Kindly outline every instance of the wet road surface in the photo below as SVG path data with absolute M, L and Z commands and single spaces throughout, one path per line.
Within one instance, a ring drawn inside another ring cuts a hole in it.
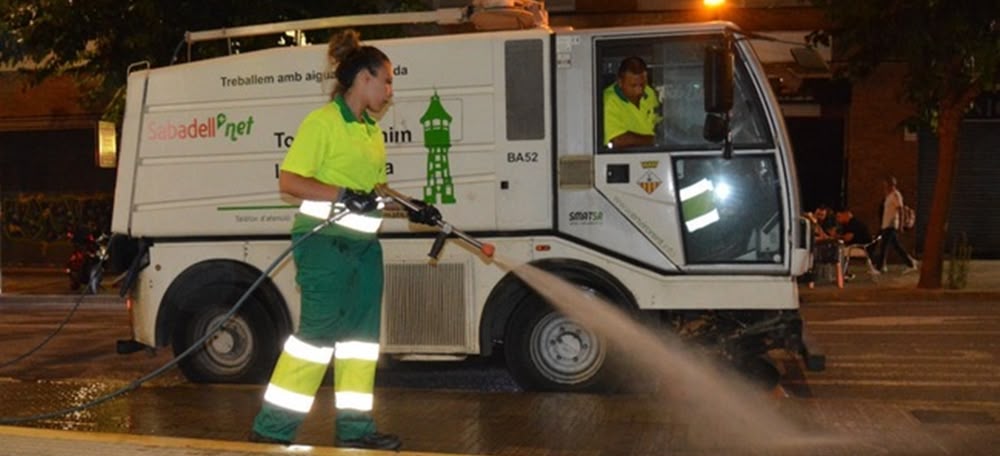
M 521 393 L 498 366 L 480 362 L 399 368 L 395 365 L 381 372 L 376 397 L 376 417 L 382 429 L 402 436 L 407 450 L 467 454 L 526 455 L 801 454 L 831 455 L 878 454 L 994 454 L 1000 435 L 1000 306 L 987 302 L 900 302 L 892 303 L 809 303 L 803 309 L 812 333 L 828 356 L 826 372 L 804 372 L 790 359 L 780 364 L 788 373 L 784 386 L 791 397 L 768 402 L 804 428 L 839 435 L 833 441 L 759 449 L 732 438 L 682 397 L 665 398 L 655 394 L 607 395 Z M 115 305 L 84 305 L 51 344 L 16 365 L 0 368 L 0 417 L 24 416 L 82 404 L 124 385 L 171 360 L 169 349 L 152 356 L 143 353 L 121 356 L 114 353 L 114 340 L 129 337 L 126 313 Z M 22 425 L 42 428 L 243 441 L 262 396 L 261 386 L 192 385 L 175 369 L 122 397 L 88 410 Z M 52 331 L 68 312 L 69 305 L 0 305 L 0 365 L 26 351 Z M 332 407 L 316 406 L 301 430 L 297 444 L 328 445 L 332 439 Z M 330 388 L 322 388 L 316 404 L 332 404 Z

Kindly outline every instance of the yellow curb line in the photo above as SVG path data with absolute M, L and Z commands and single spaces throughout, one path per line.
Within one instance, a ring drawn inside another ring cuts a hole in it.
M 0 426 L 0 436 L 9 436 L 36 439 L 71 440 L 69 441 L 140 446 L 148 450 L 157 447 L 214 451 L 243 452 L 250 454 L 267 454 L 329 456 L 384 456 L 388 455 L 405 456 L 455 456 L 455 454 L 415 452 L 404 451 L 400 452 L 353 449 L 343 449 L 332 447 L 294 445 L 287 447 L 280 445 L 245 442 L 126 434 L 73 431 L 65 431 L 22 427 Z M 152 455 L 156 453 L 143 453 Z

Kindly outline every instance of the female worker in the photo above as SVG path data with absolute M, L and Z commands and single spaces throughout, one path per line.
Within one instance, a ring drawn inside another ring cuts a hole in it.
M 335 446 L 397 450 L 402 446 L 397 436 L 377 432 L 372 416 L 374 379 L 378 354 L 383 275 L 382 250 L 375 233 L 381 222 L 381 207 L 373 190 L 386 184 L 386 158 L 382 132 L 368 112 L 380 112 L 392 98 L 392 66 L 387 56 L 375 47 L 360 45 L 358 33 L 350 29 L 331 38 L 327 54 L 336 78 L 331 101 L 305 117 L 281 166 L 279 185 L 281 192 L 303 200 L 292 228 L 293 243 L 307 235 L 334 213 L 347 209 L 347 215 L 320 229 L 295 247 L 296 280 L 301 290 L 301 314 L 298 331 L 289 337 L 274 370 L 250 436 L 252 441 L 290 444 L 309 409 L 330 361 L 334 357 L 336 422 Z M 409 215 L 412 222 L 432 224 L 441 216 L 433 206 L 425 206 Z

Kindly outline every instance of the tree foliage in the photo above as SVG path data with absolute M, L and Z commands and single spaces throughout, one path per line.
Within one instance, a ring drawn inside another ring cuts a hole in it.
M 127 67 L 133 62 L 148 61 L 154 66 L 169 65 L 178 53 L 187 56 L 181 45 L 186 31 L 192 31 L 331 16 L 422 9 L 424 5 L 414 0 L 379 1 L 349 0 L 326 1 L 294 0 L 0 0 L 0 63 L 12 65 L 28 61 L 38 64 L 32 71 L 33 80 L 38 81 L 57 74 L 70 74 L 81 84 L 84 105 L 92 110 L 102 111 L 124 85 Z M 206 57 L 229 52 L 226 42 L 195 47 L 195 57 Z M 278 37 L 242 40 L 239 44 L 244 51 L 264 46 L 273 46 Z
M 880 64 L 889 61 L 905 63 L 909 70 L 903 83 L 904 97 L 917 108 L 914 121 L 936 133 L 938 140 L 938 167 L 931 209 L 924 242 L 924 266 L 921 272 L 920 288 L 940 288 L 944 238 L 958 148 L 958 132 L 965 113 L 978 95 L 987 90 L 995 90 L 1000 68 L 1000 1 L 995 0 L 810 0 L 813 4 L 826 10 L 830 26 L 813 33 L 812 40 L 828 44 L 832 40 L 842 58 L 847 61 L 849 74 L 853 77 L 863 77 Z
M 940 103 L 959 99 L 970 91 L 979 92 L 996 84 L 1000 66 L 1000 3 L 994 0 L 812 0 L 813 4 L 826 9 L 831 27 L 813 33 L 813 40 L 829 44 L 831 37 L 847 62 L 852 76 L 864 77 L 881 62 L 902 61 L 911 67 L 904 86 L 906 98 L 918 108 L 919 120 L 933 129 Z

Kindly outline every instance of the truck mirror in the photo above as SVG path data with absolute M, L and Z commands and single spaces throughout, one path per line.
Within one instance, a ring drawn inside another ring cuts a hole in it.
M 706 47 L 704 66 L 704 85 L 705 89 L 704 102 L 704 108 L 707 113 L 723 115 L 727 115 L 733 106 L 734 78 L 734 56 L 728 41 L 721 45 L 713 45 Z
M 723 142 L 723 157 L 728 160 L 732 155 L 732 146 L 729 129 L 730 112 L 733 106 L 734 90 L 734 55 L 732 50 L 731 41 L 727 38 L 720 44 L 707 46 L 705 50 L 703 83 L 704 89 L 704 108 L 706 115 L 703 127 L 703 135 L 706 140 L 715 143 Z
M 730 134 L 729 127 L 729 118 L 728 114 L 723 114 L 707 113 L 705 117 L 703 135 L 707 141 L 718 143 L 723 143 L 723 158 L 727 160 L 731 158 L 733 153 L 733 145 Z
M 720 143 L 728 136 L 728 120 L 726 116 L 721 115 L 714 113 L 706 113 L 703 130 L 703 135 L 706 140 L 715 143 Z

